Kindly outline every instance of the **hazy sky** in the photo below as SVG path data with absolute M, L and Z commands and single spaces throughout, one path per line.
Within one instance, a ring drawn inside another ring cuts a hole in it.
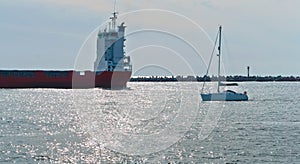
M 151 71 L 165 70 L 175 75 L 180 74 L 190 74 L 203 75 L 211 53 L 214 39 L 220 24 L 224 27 L 223 56 L 224 73 L 229 74 L 246 74 L 246 66 L 250 66 L 252 75 L 300 75 L 300 56 L 299 52 L 300 34 L 299 29 L 300 1 L 296 0 L 228 0 L 224 1 L 216 0 L 149 0 L 145 1 L 137 0 L 118 0 L 116 8 L 120 14 L 120 22 L 125 21 L 127 29 L 126 53 L 132 57 L 134 72 L 150 72 L 147 68 L 156 67 Z M 108 20 L 113 9 L 114 0 L 0 0 L 0 69 L 72 69 L 78 65 L 78 59 L 82 60 L 84 53 L 80 53 L 81 57 L 77 56 L 82 45 L 90 33 Z M 86 60 L 93 60 L 93 49 L 92 53 L 86 56 Z M 92 34 L 90 41 L 96 40 Z M 216 69 L 212 68 L 212 74 Z M 216 67 L 214 62 L 212 67 Z

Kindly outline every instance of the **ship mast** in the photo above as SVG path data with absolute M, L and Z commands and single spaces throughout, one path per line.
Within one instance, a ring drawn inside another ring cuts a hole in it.
M 218 51 L 218 55 L 217 55 L 219 59 L 218 62 L 218 86 L 217 91 L 219 94 L 220 90 L 221 79 L 220 76 L 220 71 L 221 67 L 220 69 L 221 59 L 221 46 L 222 32 L 222 26 L 220 26 L 219 29 L 219 42 Z
M 116 30 L 116 26 L 117 22 L 116 24 L 117 19 L 117 15 L 118 13 L 116 11 L 116 0 L 115 0 L 114 7 L 114 9 L 113 16 L 109 18 L 112 20 L 112 28 L 111 28 L 114 32 Z

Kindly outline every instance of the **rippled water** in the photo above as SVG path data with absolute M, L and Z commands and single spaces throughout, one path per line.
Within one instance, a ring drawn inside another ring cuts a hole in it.
M 250 98 L 249 102 L 201 102 L 199 91 L 202 83 L 129 83 L 129 89 L 123 90 L 113 90 L 91 89 L 86 90 L 38 89 L 0 89 L 0 162 L 34 163 L 39 162 L 91 163 L 100 162 L 108 163 L 115 162 L 122 162 L 137 163 L 152 162 L 219 163 L 268 163 L 272 162 L 285 163 L 300 163 L 300 83 L 241 83 L 240 90 L 247 90 Z

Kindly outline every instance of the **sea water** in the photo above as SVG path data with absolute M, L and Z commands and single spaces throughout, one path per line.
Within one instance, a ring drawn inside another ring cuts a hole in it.
M 200 95 L 202 83 L 193 82 L 157 83 L 128 83 L 128 89 L 120 90 L 88 89 L 0 89 L 0 163 L 132 163 L 219 163 L 300 163 L 300 83 L 273 82 L 263 83 L 250 82 L 240 84 L 235 90 L 248 92 L 249 102 L 202 102 Z M 204 92 L 215 91 L 215 83 L 208 83 Z

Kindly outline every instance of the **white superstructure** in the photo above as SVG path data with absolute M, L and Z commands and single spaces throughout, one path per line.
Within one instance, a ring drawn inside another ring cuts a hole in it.
M 125 40 L 124 36 L 126 27 L 123 22 L 122 24 L 121 22 L 120 26 L 116 27 L 117 21 L 117 14 L 118 13 L 114 12 L 112 17 L 110 18 L 112 22 L 109 22 L 108 29 L 107 28 L 102 31 L 100 30 L 98 34 L 97 41 L 97 55 L 95 63 L 94 62 L 94 67 L 95 71 L 99 72 L 106 71 L 131 71 L 132 67 L 130 63 L 130 57 L 125 55 L 124 49 L 125 45 L 124 44 Z

